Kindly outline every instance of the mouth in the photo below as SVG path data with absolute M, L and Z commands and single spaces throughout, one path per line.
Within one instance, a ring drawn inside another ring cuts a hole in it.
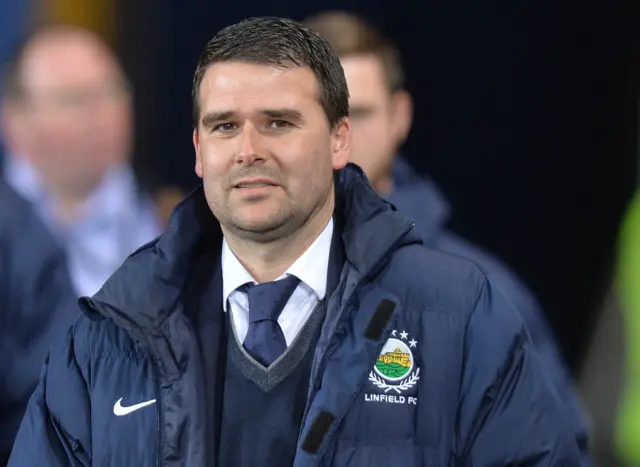
M 272 187 L 279 186 L 278 184 L 270 180 L 242 180 L 234 185 L 234 188 L 247 189 L 261 188 L 268 187 Z

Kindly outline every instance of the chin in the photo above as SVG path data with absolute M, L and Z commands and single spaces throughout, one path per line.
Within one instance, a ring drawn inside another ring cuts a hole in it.
M 237 218 L 232 222 L 233 226 L 233 230 L 236 235 L 255 241 L 263 242 L 267 242 L 275 240 L 286 234 L 289 223 L 287 218 L 268 216 L 256 217 L 250 218 Z
M 236 224 L 239 229 L 243 230 L 257 233 L 268 232 L 278 228 L 283 224 L 277 220 L 273 219 L 242 219 L 244 220 L 239 220 Z

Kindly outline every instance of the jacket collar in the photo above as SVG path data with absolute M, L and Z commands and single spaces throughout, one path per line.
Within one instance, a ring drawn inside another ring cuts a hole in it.
M 167 231 L 155 241 L 134 252 L 93 297 L 81 299 L 81 304 L 90 317 L 96 311 L 114 321 L 119 326 L 129 328 L 157 329 L 175 307 L 191 267 L 203 244 L 221 245 L 222 235 L 219 224 L 208 207 L 202 186 L 199 186 L 174 209 Z M 419 236 L 411 232 L 413 223 L 400 214 L 392 204 L 380 198 L 373 190 L 361 169 L 352 163 L 335 174 L 336 204 L 335 217 L 342 227 L 342 239 L 346 261 L 363 276 L 370 274 L 387 258 L 393 250 L 402 244 L 420 242 Z
M 421 234 L 423 238 L 428 240 L 438 235 L 444 227 L 450 216 L 451 209 L 448 202 L 434 181 L 417 173 L 404 157 L 398 156 L 394 164 L 394 189 L 387 198 L 392 203 L 403 213 L 416 222 L 416 230 Z

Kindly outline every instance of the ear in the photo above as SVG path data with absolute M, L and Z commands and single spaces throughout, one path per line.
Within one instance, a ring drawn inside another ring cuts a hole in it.
M 332 164 L 334 170 L 339 170 L 345 167 L 349 159 L 352 142 L 352 131 L 350 121 L 348 117 L 343 117 L 333 130 L 332 143 Z
M 199 134 L 197 129 L 194 129 L 193 134 L 193 142 L 195 153 L 195 171 L 198 177 L 202 179 L 203 177 L 203 165 L 200 151 L 200 147 Z
M 395 141 L 397 147 L 401 146 L 406 140 L 410 132 L 413 120 L 413 100 L 410 94 L 405 90 L 400 90 L 393 93 L 392 97 L 393 113 L 394 111 L 393 119 L 394 125 L 393 134 Z

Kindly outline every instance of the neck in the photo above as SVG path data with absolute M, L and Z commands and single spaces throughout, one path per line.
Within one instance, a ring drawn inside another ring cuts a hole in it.
M 379 195 L 383 197 L 389 195 L 393 191 L 394 183 L 390 173 L 384 176 L 379 178 L 372 184 L 374 189 Z
M 54 209 L 54 214 L 56 221 L 63 223 L 67 223 L 72 222 L 80 217 L 81 206 L 82 204 L 82 200 L 74 199 L 62 199 L 58 198 L 56 202 Z
M 62 223 L 66 223 L 74 221 L 83 216 L 83 206 L 97 187 L 97 183 L 92 183 L 81 186 L 67 187 L 61 187 L 50 185 L 46 186 L 47 191 L 53 202 L 54 213 L 56 220 Z
M 309 248 L 322 232 L 332 217 L 335 204 L 333 189 L 324 205 L 317 209 L 302 226 L 290 234 L 266 243 L 260 243 L 246 239 L 236 237 L 225 232 L 225 237 L 230 248 L 241 263 L 258 283 L 273 281 L 284 274 L 299 257 Z

